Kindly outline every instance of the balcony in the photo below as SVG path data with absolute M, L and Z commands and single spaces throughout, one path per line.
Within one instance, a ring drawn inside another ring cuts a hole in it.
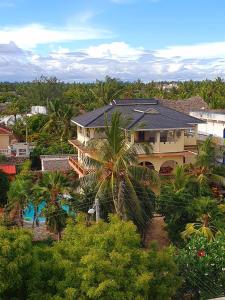
M 78 140 L 76 139 L 71 140 L 67 141 L 74 147 L 78 150 L 80 150 L 84 153 L 86 153 L 90 154 L 94 151 L 90 149 Z
M 142 138 L 144 139 L 140 138 L 135 138 L 135 143 L 155 143 L 156 142 L 156 138 L 154 137 L 151 137 L 147 138 Z
M 91 171 L 91 170 L 86 168 L 81 164 L 78 162 L 78 160 L 76 156 L 72 156 L 74 157 L 69 157 L 69 163 L 70 165 L 80 177 L 84 176 L 90 173 Z

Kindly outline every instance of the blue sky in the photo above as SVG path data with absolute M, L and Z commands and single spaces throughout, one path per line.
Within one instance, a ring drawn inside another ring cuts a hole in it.
M 144 81 L 157 80 L 180 80 L 214 78 L 218 76 L 225 77 L 225 1 L 221 0 L 68 0 L 61 1 L 57 0 L 0 0 L 0 80 L 31 80 L 41 75 L 54 76 L 66 81 L 93 81 L 97 79 L 102 79 L 107 75 L 125 80 L 136 80 L 140 78 Z

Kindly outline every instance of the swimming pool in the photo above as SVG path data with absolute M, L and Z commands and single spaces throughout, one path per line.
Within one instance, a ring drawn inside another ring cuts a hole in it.
M 24 211 L 23 217 L 24 219 L 24 221 L 31 222 L 33 222 L 34 216 L 34 206 L 31 202 Z M 43 209 L 46 205 L 46 201 L 43 200 L 39 205 L 37 209 L 37 214 L 39 223 L 40 222 L 45 222 L 46 218 L 42 216 L 41 217 L 41 213 Z M 62 207 L 68 214 L 70 209 L 69 205 L 62 205 Z

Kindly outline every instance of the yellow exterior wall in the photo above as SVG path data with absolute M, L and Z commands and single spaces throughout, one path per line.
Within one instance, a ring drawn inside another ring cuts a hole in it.
M 5 135 L 1 134 L 0 137 L 0 149 L 7 149 L 9 147 L 10 143 L 10 139 L 9 135 Z
M 180 152 L 184 151 L 184 146 L 189 146 L 193 145 L 193 146 L 197 144 L 197 133 L 193 136 L 185 136 L 184 134 L 184 130 L 181 130 L 181 134 L 179 138 L 178 138 L 173 142 L 160 142 L 160 132 L 155 132 L 155 143 L 150 143 L 152 147 L 152 153 L 163 153 L 176 152 Z M 77 138 L 82 144 L 87 145 L 88 141 L 95 138 L 99 138 L 103 137 L 103 134 L 96 129 L 94 128 L 86 128 L 78 127 L 77 132 Z M 131 142 L 134 143 L 135 141 L 135 137 L 134 137 L 136 133 L 135 132 L 131 134 Z M 88 133 L 89 131 L 89 135 L 88 137 Z
M 150 156 L 142 156 L 138 158 L 139 162 L 139 163 L 144 162 L 151 162 L 153 165 L 156 171 L 159 172 L 161 166 L 167 161 L 175 161 L 177 164 L 182 165 L 183 163 L 183 157 L 180 155 L 175 156 L 171 157 L 170 156 L 166 157 L 157 157 L 149 155 Z
M 184 139 L 184 145 L 187 146 L 192 146 L 197 145 L 197 138 L 195 137 L 188 136 L 190 137 L 185 136 Z
M 152 153 L 163 153 L 176 152 L 180 152 L 184 151 L 184 144 L 185 146 L 184 137 L 184 132 L 185 131 L 181 130 L 181 134 L 179 138 L 177 138 L 175 142 L 160 142 L 160 132 L 156 132 L 156 136 L 155 143 L 150 143 L 152 147 Z M 132 142 L 136 141 L 135 140 L 134 135 L 136 134 L 134 133 L 133 132 L 131 139 Z M 140 150 L 140 155 L 141 153 L 141 148 Z
M 154 166 L 155 170 L 159 172 L 161 166 L 167 161 L 174 161 L 181 166 L 184 162 L 184 155 L 185 157 L 185 163 L 194 163 L 196 156 L 191 154 L 187 156 L 184 151 L 184 146 L 189 145 L 196 145 L 196 134 L 188 137 L 184 135 L 184 130 L 180 130 L 180 135 L 176 137 L 175 142 L 160 142 L 160 131 L 155 131 L 155 143 L 151 143 L 152 147 L 152 154 L 146 155 L 143 152 L 142 146 L 138 148 L 139 159 L 138 157 L 139 162 L 151 162 Z M 103 134 L 98 129 L 92 128 L 88 129 L 86 128 L 78 127 L 77 132 L 77 138 L 82 144 L 87 145 L 87 143 L 90 139 L 99 138 L 103 137 Z M 78 162 L 82 165 L 84 156 L 89 156 L 93 158 L 95 157 L 94 153 L 83 153 L 78 147 Z M 135 132 L 131 134 L 130 141 L 135 144 Z M 87 134 L 89 130 L 89 137 Z M 137 147 L 139 145 L 137 142 Z M 159 155 L 162 154 L 162 156 Z
M 97 130 L 98 129 L 92 128 L 88 128 L 78 127 L 77 130 L 77 140 L 86 145 L 88 142 L 89 141 L 94 138 L 97 139 L 102 137 L 102 133 Z M 88 137 L 88 133 L 89 131 L 89 135 Z

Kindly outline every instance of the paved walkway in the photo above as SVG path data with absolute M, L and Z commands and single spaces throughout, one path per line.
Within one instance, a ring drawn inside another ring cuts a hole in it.
M 150 242 L 155 241 L 157 241 L 159 248 L 165 247 L 169 245 L 170 243 L 167 233 L 165 229 L 165 223 L 163 217 L 154 216 L 147 230 L 144 242 L 145 246 L 148 247 Z

